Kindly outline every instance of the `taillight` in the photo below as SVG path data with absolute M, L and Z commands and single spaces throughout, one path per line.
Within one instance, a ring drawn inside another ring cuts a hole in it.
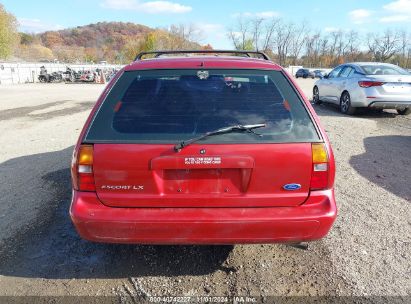
M 72 177 L 73 185 L 74 189 L 81 191 L 95 191 L 95 185 L 93 171 L 93 145 L 81 145 L 77 153 L 74 153 L 72 163 Z
M 312 190 L 326 189 L 330 186 L 328 185 L 329 179 L 329 160 L 326 148 L 323 143 L 312 143 L 312 172 L 310 188 Z
M 377 86 L 381 86 L 385 83 L 384 82 L 374 81 L 359 81 L 358 83 L 360 87 L 365 88 L 367 88 Z

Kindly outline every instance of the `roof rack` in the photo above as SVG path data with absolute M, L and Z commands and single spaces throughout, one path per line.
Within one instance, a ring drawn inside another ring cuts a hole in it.
M 270 60 L 270 59 L 265 53 L 258 51 L 235 50 L 163 50 L 161 51 L 154 51 L 142 52 L 137 55 L 135 59 L 135 61 L 137 61 L 142 60 L 144 56 L 149 55 L 154 55 L 154 58 L 157 58 L 163 55 L 176 54 L 216 54 L 214 55 L 223 54 L 233 54 L 242 55 L 247 57 L 251 57 L 251 55 L 256 55 L 261 58 L 265 60 Z

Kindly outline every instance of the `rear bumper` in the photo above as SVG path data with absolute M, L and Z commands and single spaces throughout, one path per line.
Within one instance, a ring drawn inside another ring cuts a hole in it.
M 403 109 L 411 106 L 411 95 L 385 94 L 381 94 L 375 86 L 370 88 L 360 89 L 358 88 L 350 91 L 351 102 L 354 107 L 365 107 L 387 109 Z
M 385 100 L 372 101 L 369 105 L 370 108 L 392 109 L 402 109 L 406 108 L 411 107 L 411 99 L 408 101 L 383 101 Z
M 228 244 L 251 243 L 274 243 L 310 241 L 322 238 L 328 233 L 336 217 L 337 213 L 333 190 L 312 192 L 306 204 L 296 207 L 224 208 L 114 208 L 103 205 L 98 199 L 95 193 L 74 191 L 70 211 L 71 218 L 79 234 L 83 238 L 91 241 L 109 243 L 162 244 Z

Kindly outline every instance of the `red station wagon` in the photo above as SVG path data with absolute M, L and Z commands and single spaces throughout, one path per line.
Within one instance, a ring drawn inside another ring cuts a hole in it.
M 261 52 L 233 51 L 164 51 L 143 53 L 137 56 L 136 61 L 124 67 L 108 85 L 98 100 L 83 129 L 74 151 L 72 165 L 73 195 L 70 212 L 73 223 L 81 237 L 91 241 L 112 243 L 162 244 L 296 243 L 320 239 L 328 233 L 336 217 L 336 206 L 333 187 L 335 171 L 334 157 L 328 140 L 311 105 L 287 72 Z

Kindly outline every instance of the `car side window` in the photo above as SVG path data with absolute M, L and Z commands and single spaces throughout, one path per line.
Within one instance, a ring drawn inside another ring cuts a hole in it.
M 340 77 L 346 78 L 351 76 L 353 72 L 354 71 L 352 67 L 348 66 L 346 67 L 342 70 L 342 71 L 339 76 Z
M 340 66 L 336 68 L 330 72 L 328 78 L 334 78 L 338 77 L 339 73 L 340 73 L 344 66 Z

